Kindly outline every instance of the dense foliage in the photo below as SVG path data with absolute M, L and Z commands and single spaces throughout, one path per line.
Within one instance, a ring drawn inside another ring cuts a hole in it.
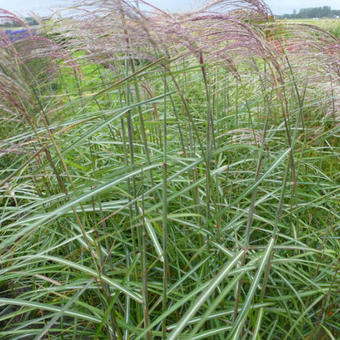
M 336 17 L 340 16 L 340 10 L 332 10 L 331 7 L 327 6 L 322 7 L 303 8 L 298 11 L 297 13 L 295 10 L 293 14 L 285 14 L 280 17 L 286 18 L 293 19 L 298 19 L 319 18 L 329 18 Z
M 340 335 L 340 238 L 340 51 L 338 38 L 324 29 L 309 24 L 274 21 L 270 9 L 260 0 L 214 1 L 195 12 L 173 15 L 144 4 L 143 13 L 133 2 L 100 0 L 93 4 L 89 1 L 76 8 L 72 19 L 58 19 L 42 23 L 37 33 L 7 10 L 0 13 L 4 18 L 20 23 L 28 33 L 13 42 L 5 32 L 0 31 L 0 313 L 0 339 L 338 339 Z

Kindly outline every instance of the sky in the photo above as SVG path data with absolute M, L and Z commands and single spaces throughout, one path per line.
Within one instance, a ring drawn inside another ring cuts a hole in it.
M 0 0 L 0 8 L 4 8 L 24 15 L 31 11 L 35 12 L 41 15 L 49 15 L 51 8 L 65 7 L 68 5 L 72 4 L 72 0 Z M 311 7 L 330 6 L 334 9 L 340 9 L 340 0 L 264 0 L 272 10 L 274 14 L 279 14 L 292 13 L 295 8 L 298 11 L 301 8 Z M 160 8 L 172 11 L 188 10 L 197 7 L 198 0 L 147 0 L 151 3 Z

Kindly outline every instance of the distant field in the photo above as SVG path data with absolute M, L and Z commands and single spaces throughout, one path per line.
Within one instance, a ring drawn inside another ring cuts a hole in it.
M 287 21 L 299 23 L 315 25 L 333 34 L 338 38 L 340 38 L 340 19 L 297 19 L 295 20 L 287 20 Z

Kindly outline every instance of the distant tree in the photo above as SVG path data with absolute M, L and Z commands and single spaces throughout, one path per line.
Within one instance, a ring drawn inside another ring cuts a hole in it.
M 340 14 L 340 10 L 332 10 L 330 6 L 325 6 L 321 7 L 305 8 L 300 9 L 298 13 L 294 8 L 293 13 L 294 14 L 285 14 L 280 17 L 285 18 L 289 18 L 287 19 L 296 18 L 304 19 L 313 18 L 319 18 L 330 17 L 339 16 Z
M 38 22 L 32 17 L 26 17 L 25 19 L 28 24 L 28 25 L 33 26 L 38 25 Z

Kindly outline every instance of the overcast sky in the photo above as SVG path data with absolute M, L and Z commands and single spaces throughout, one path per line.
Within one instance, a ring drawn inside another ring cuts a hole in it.
M 13 11 L 25 14 L 30 10 L 42 15 L 48 15 L 50 8 L 63 7 L 72 4 L 72 0 L 0 0 L 0 8 L 4 8 Z M 292 13 L 295 8 L 298 12 L 299 8 L 326 6 L 330 6 L 334 9 L 340 9 L 340 0 L 265 0 L 275 14 Z M 172 11 L 186 10 L 194 7 L 200 0 L 149 0 L 149 2 L 160 8 Z

